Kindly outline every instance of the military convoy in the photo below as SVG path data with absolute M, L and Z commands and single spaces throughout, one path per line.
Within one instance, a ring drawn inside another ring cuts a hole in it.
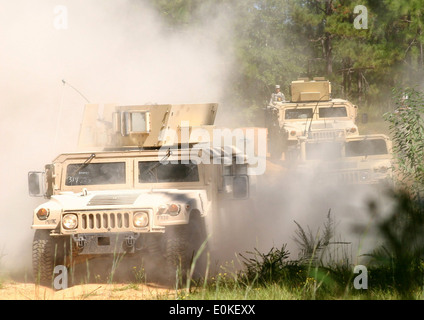
M 271 156 L 278 159 L 283 155 L 286 167 L 296 168 L 297 173 L 308 177 L 319 183 L 340 184 L 379 184 L 383 182 L 392 181 L 392 150 L 390 138 L 383 134 L 360 135 L 357 124 L 358 107 L 347 100 L 331 98 L 331 83 L 323 78 L 319 77 L 312 79 L 302 78 L 291 82 L 291 101 L 276 102 L 268 106 L 269 127 L 269 145 Z
M 45 283 L 51 283 L 56 265 L 70 266 L 79 260 L 93 257 L 119 255 L 132 256 L 159 255 L 164 261 L 164 279 L 175 283 L 178 269 L 183 276 L 194 270 L 191 266 L 201 266 L 207 244 L 211 244 L 224 229 L 232 230 L 228 220 L 236 210 L 250 212 L 254 178 L 245 145 L 252 143 L 246 136 L 230 135 L 230 139 L 213 133 L 216 128 L 214 123 L 218 108 L 217 104 L 156 105 L 141 105 L 127 106 L 86 104 L 80 133 L 77 152 L 61 154 L 40 172 L 33 171 L 28 174 L 30 196 L 44 197 L 48 200 L 34 209 L 32 227 L 35 231 L 33 243 L 33 265 L 34 277 Z M 390 138 L 382 134 L 359 135 L 356 121 L 358 108 L 347 100 L 331 98 L 331 83 L 321 77 L 312 80 L 300 79 L 291 83 L 291 101 L 278 101 L 268 106 L 268 150 L 273 158 L 284 158 L 284 163 L 290 167 L 294 164 L 298 173 L 305 174 L 313 173 L 314 179 L 320 183 L 374 184 L 389 180 L 392 175 Z M 255 156 L 264 143 L 256 139 Z
M 218 106 L 214 104 L 117 106 L 113 105 L 103 105 L 103 116 L 99 117 L 100 105 L 86 105 L 80 133 L 78 152 L 61 154 L 41 172 L 30 172 L 28 176 L 30 196 L 45 196 L 48 200 L 34 209 L 32 227 L 35 231 L 33 243 L 33 261 L 34 277 L 45 283 L 51 283 L 55 265 L 70 266 L 81 258 L 104 256 L 157 254 L 164 258 L 164 279 L 171 282 L 176 280 L 176 270 L 180 270 L 184 276 L 190 268 L 194 258 L 206 251 L 205 246 L 211 240 L 207 238 L 221 227 L 220 216 L 233 214 L 227 208 L 243 208 L 243 201 L 249 198 L 251 180 L 248 175 L 249 165 L 246 160 L 246 155 L 233 146 L 210 145 L 205 137 L 212 130 Z M 198 266 L 201 260 L 196 257 Z M 201 134 L 193 134 L 201 130 Z

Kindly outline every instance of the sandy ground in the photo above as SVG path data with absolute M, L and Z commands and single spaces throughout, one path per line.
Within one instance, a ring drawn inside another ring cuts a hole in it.
M 12 281 L 6 281 L 1 283 L 0 288 L 0 300 L 152 300 L 175 299 L 176 295 L 175 290 L 156 286 L 157 285 L 127 283 L 121 284 L 107 284 L 102 283 L 75 285 L 66 289 L 58 290 L 54 290 L 50 288 L 32 283 L 24 283 Z

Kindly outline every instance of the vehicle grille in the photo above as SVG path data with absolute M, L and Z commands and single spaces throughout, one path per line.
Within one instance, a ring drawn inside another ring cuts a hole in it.
M 313 131 L 311 132 L 309 137 L 312 139 L 319 140 L 330 140 L 343 137 L 344 131 L 340 130 L 332 130 L 330 131 L 325 130 L 321 131 Z
M 349 184 L 354 183 L 362 183 L 367 182 L 370 180 L 371 176 L 369 171 L 367 170 L 356 170 L 354 171 L 348 171 L 342 172 L 337 174 L 337 178 L 338 182 L 343 183 Z
M 371 171 L 367 170 L 348 170 L 350 171 L 328 172 L 322 172 L 318 175 L 319 179 L 322 183 L 336 183 L 341 185 L 352 184 L 370 183 L 372 179 Z
M 102 231 L 113 230 L 119 230 L 128 229 L 130 226 L 130 219 L 132 223 L 132 216 L 128 213 L 84 213 L 79 216 L 79 229 L 86 230 L 97 230 Z
M 68 230 L 62 228 L 62 232 L 67 233 L 71 232 L 74 233 L 95 233 L 118 232 L 132 232 L 149 231 L 151 227 L 150 221 L 147 227 L 139 228 L 134 227 L 133 222 L 133 215 L 137 212 L 144 212 L 148 213 L 150 219 L 152 216 L 152 209 L 138 209 L 133 211 L 94 211 L 81 212 L 77 213 L 73 212 L 65 212 L 65 214 L 70 213 L 76 214 L 78 218 L 78 225 L 76 229 Z

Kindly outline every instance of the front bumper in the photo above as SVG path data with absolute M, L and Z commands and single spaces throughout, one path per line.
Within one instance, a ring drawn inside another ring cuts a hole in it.
M 130 253 L 134 253 L 139 245 L 140 234 L 134 233 L 109 233 L 107 234 L 81 234 L 73 235 L 72 238 L 76 248 L 76 252 L 80 255 L 117 254 Z

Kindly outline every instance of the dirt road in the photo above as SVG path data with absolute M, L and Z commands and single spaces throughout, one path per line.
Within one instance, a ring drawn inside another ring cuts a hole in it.
M 11 281 L 5 281 L 0 284 L 0 300 L 152 300 L 175 299 L 176 295 L 175 290 L 152 285 L 128 283 L 120 284 L 114 284 L 102 283 L 75 285 L 66 289 L 56 291 L 50 288 L 32 283 L 27 283 Z

